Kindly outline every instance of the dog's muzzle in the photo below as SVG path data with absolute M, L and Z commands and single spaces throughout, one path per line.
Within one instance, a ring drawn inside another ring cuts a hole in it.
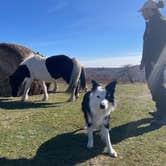
M 100 105 L 100 109 L 107 109 L 108 107 L 108 101 L 105 99 L 101 101 Z
M 102 102 L 100 105 L 100 109 L 105 109 L 106 107 Z

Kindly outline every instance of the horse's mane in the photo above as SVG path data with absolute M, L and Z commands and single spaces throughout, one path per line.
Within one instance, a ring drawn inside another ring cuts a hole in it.
M 25 62 L 32 58 L 34 57 L 35 58 L 36 57 L 41 59 L 45 59 L 48 58 L 39 54 L 37 54 L 33 52 L 29 54 L 30 55 L 23 60 L 25 61 L 21 61 L 23 62 L 19 65 L 25 64 L 23 63 L 27 63 Z

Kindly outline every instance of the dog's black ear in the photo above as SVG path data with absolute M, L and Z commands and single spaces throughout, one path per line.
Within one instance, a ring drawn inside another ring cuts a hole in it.
M 92 85 L 92 91 L 95 91 L 96 90 L 99 85 L 100 87 L 100 84 L 99 84 L 94 80 L 91 81 Z
M 111 91 L 113 94 L 115 91 L 115 90 L 117 82 L 115 79 L 114 81 L 113 81 L 110 83 L 105 87 L 107 91 Z

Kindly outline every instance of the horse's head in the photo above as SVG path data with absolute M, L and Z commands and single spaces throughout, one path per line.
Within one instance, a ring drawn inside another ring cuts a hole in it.
M 23 85 L 23 83 L 26 77 L 30 77 L 30 73 L 26 65 L 20 65 L 16 70 L 9 78 L 10 84 L 12 91 L 12 96 L 15 97 L 19 95 L 19 91 L 21 90 L 21 85 Z

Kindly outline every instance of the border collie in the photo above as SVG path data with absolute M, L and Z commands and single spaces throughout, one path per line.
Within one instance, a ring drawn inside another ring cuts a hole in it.
M 112 147 L 110 139 L 109 130 L 109 126 L 110 114 L 115 108 L 115 102 L 114 95 L 117 81 L 113 81 L 110 83 L 104 88 L 97 83 L 96 81 L 92 80 L 92 90 L 86 93 L 84 96 L 82 103 L 82 111 L 83 111 L 87 129 L 88 135 L 88 141 L 87 146 L 88 148 L 92 148 L 94 144 L 93 137 L 93 131 L 96 130 L 96 129 L 101 131 L 101 135 L 107 146 L 109 155 L 110 155 L 113 157 L 117 157 L 117 153 L 116 152 Z

